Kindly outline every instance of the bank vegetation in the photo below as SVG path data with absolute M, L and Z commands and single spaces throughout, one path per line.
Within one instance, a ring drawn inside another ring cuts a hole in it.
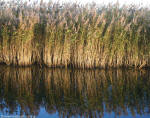
M 145 67 L 150 67 L 150 18 L 149 9 L 136 6 L 123 6 L 121 7 L 117 4 L 113 5 L 101 6 L 94 4 L 90 4 L 85 6 L 72 3 L 61 4 L 57 3 L 46 3 L 42 2 L 38 4 L 34 3 L 35 4 L 8 2 L 10 3 L 2 2 L 1 0 L 0 5 L 0 62 L 9 65 L 14 65 L 25 66 L 34 64 L 45 65 L 49 67 L 67 67 L 86 68 L 90 68 L 123 67 L 136 67 L 140 68 Z

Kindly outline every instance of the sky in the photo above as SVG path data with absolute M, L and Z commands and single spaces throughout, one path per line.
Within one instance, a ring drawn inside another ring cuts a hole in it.
M 139 6 L 140 5 L 141 6 L 145 6 L 150 7 L 150 0 L 51 0 L 50 1 L 57 2 L 58 1 L 63 3 L 68 2 L 76 2 L 82 4 L 90 3 L 94 2 L 98 4 L 106 4 L 119 2 L 120 5 L 124 5 L 124 4 L 129 5 L 133 4 L 131 5 L 135 4 Z M 18 0 L 21 1 L 31 1 L 29 2 L 33 1 L 31 2 L 36 1 L 41 1 L 39 0 Z M 16 0 L 3 0 L 6 1 L 18 1 Z M 50 0 L 44 0 L 43 1 L 47 2 L 45 1 L 49 1 Z
M 116 3 L 117 1 L 122 4 L 133 4 L 134 3 L 134 4 L 144 3 L 144 4 L 147 4 L 150 3 L 150 0 L 59 0 L 59 1 L 68 2 L 68 1 L 77 1 L 77 2 L 81 2 L 81 3 L 90 3 L 90 2 L 93 2 L 93 1 L 97 3 L 110 3 L 110 2 L 113 2 Z M 54 1 L 54 0 L 53 0 Z M 55 1 L 56 1 L 56 0 Z
M 134 4 L 139 5 L 150 6 L 150 0 L 58 0 L 61 2 L 71 2 L 69 1 L 73 2 L 73 1 L 83 4 L 95 2 L 95 3 L 99 4 L 103 3 L 106 4 L 119 2 L 120 5 L 127 4 Z M 51 1 L 55 1 L 57 0 L 53 0 Z M 48 0 L 44 0 L 46 1 Z

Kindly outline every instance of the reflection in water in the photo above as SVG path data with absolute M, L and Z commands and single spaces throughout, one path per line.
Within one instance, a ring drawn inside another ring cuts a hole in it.
M 82 70 L 52 69 L 32 67 L 24 68 L 19 68 L 0 66 L 0 109 L 2 114 L 8 114 L 29 115 L 38 115 L 41 107 L 44 107 L 49 114 L 58 112 L 59 116 L 62 117 L 80 116 L 89 117 L 103 117 L 105 112 L 109 113 L 113 112 L 117 115 L 128 115 L 129 110 L 133 116 L 136 114 L 145 114 L 150 113 L 150 71 L 148 70 L 139 71 L 135 70 Z

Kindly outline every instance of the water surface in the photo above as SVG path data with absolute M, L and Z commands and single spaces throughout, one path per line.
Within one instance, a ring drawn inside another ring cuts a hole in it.
M 41 68 L 36 66 L 23 68 L 12 67 L 0 66 L 0 117 L 7 118 L 18 118 L 22 115 L 22 118 L 28 117 L 39 118 L 56 118 L 60 117 L 69 118 L 69 117 L 74 118 L 100 118 L 127 118 L 131 117 L 136 118 L 150 118 L 150 70 L 143 70 L 125 69 L 97 70 L 81 70 L 63 69 L 59 69 Z

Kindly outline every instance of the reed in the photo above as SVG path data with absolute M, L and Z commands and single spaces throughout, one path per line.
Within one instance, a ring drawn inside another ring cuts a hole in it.
M 82 6 L 74 3 L 66 4 L 53 3 L 49 2 L 48 4 L 42 2 L 39 4 L 17 3 L 13 2 L 7 3 L 0 1 L 0 62 L 9 65 L 15 65 L 24 66 L 31 65 L 36 63 L 41 65 L 45 65 L 49 67 L 67 67 L 69 66 L 79 68 L 91 68 L 128 67 L 132 67 L 141 68 L 150 66 L 150 27 L 150 16 L 149 14 L 150 10 L 147 8 L 143 8 L 135 6 L 130 7 L 124 6 L 121 7 L 117 5 L 101 6 L 94 5 Z

